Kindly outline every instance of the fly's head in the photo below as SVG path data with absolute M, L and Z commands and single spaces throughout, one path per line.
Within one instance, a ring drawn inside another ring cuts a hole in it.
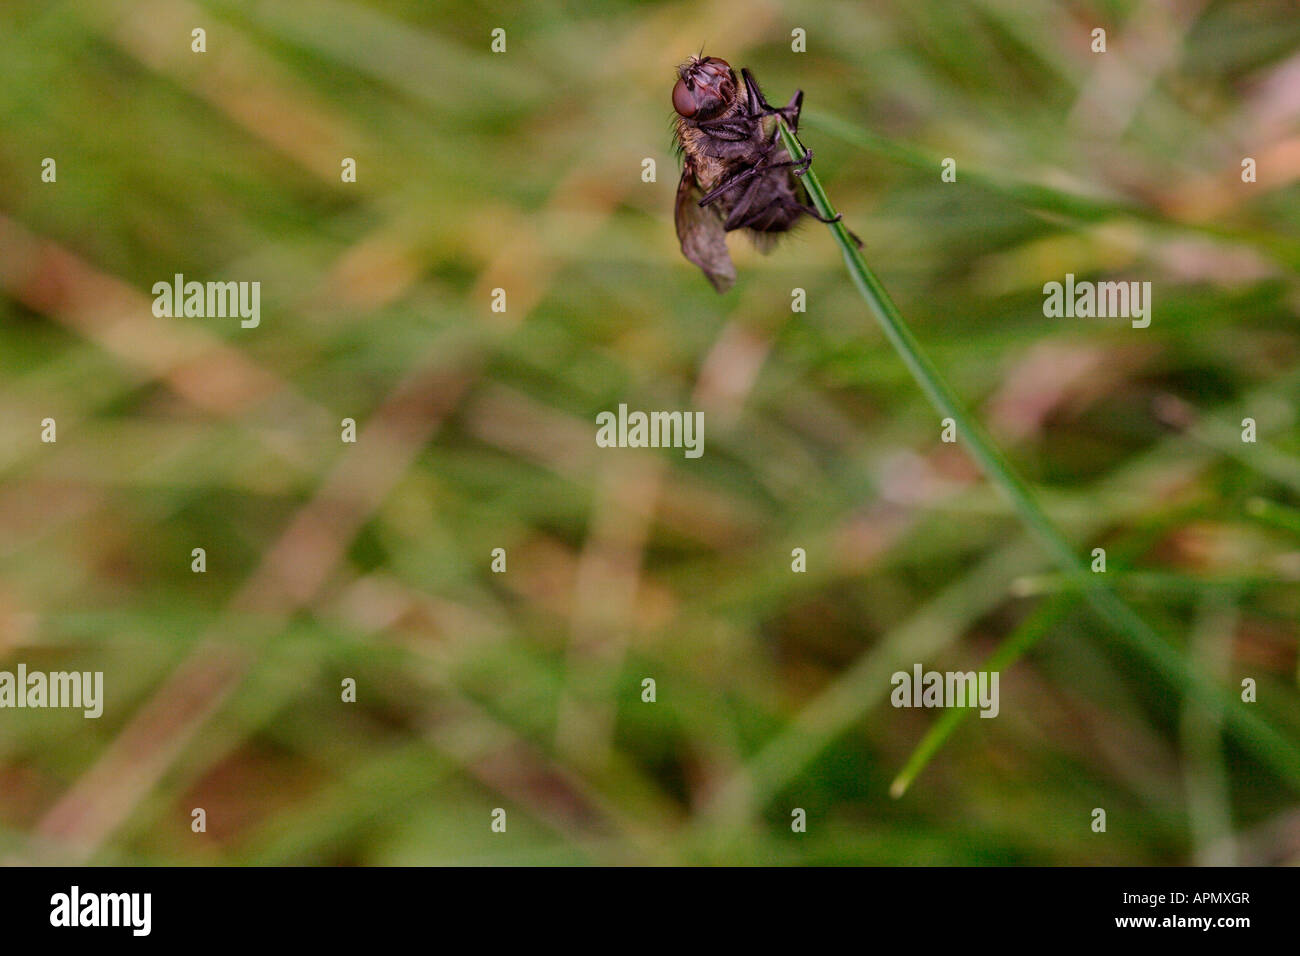
M 678 70 L 679 78 L 673 90 L 672 98 L 674 110 L 682 117 L 698 121 L 709 120 L 721 115 L 734 105 L 738 98 L 739 88 L 736 74 L 725 60 L 713 57 L 693 57 Z

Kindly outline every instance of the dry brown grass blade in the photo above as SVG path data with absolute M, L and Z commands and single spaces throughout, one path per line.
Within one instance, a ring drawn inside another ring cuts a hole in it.
M 155 786 L 187 742 L 214 713 L 243 677 L 253 660 L 252 646 L 227 646 L 225 635 L 255 613 L 263 640 L 281 629 L 292 613 L 310 603 L 344 556 L 345 548 L 459 400 L 473 376 L 464 366 L 448 372 L 443 354 L 402 381 L 359 435 L 357 446 L 333 469 L 314 498 L 298 512 L 233 600 L 226 614 L 211 628 L 176 671 L 128 723 L 116 740 L 40 821 L 35 834 L 57 850 L 60 861 L 84 862 L 127 817 L 143 795 Z

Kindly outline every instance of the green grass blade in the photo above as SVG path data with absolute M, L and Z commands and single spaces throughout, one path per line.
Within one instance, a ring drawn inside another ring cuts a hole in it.
M 1245 509 L 1247 514 L 1264 525 L 1298 534 L 1300 534 L 1300 510 L 1257 496 L 1247 501 Z
M 1033 531 L 1054 561 L 1068 574 L 1078 575 L 1085 596 L 1094 609 L 1161 678 L 1210 707 L 1222 707 L 1237 739 L 1261 761 L 1300 792 L 1300 748 L 1241 706 L 1186 664 L 1178 652 L 1096 575 L 1092 575 L 1063 534 L 1046 514 L 1025 482 L 1015 472 L 981 425 L 965 411 L 963 404 L 923 350 L 879 278 L 874 274 L 843 223 L 835 220 L 828 227 L 841 249 L 850 275 L 884 333 L 931 402 L 942 415 L 952 419 L 967 448 L 988 478 L 1005 494 L 1023 522 Z M 833 219 L 836 213 L 814 170 L 809 168 L 801 178 L 814 206 L 824 218 Z M 785 124 L 778 119 L 778 132 L 792 160 L 800 161 L 807 151 Z
M 1010 667 L 1054 626 L 1077 601 L 1077 595 L 1065 595 L 1041 605 L 1006 638 L 979 669 L 986 672 L 1002 671 Z M 969 717 L 976 707 L 948 708 L 924 736 L 892 783 L 889 792 L 895 798 L 902 797 L 930 760 L 959 726 Z

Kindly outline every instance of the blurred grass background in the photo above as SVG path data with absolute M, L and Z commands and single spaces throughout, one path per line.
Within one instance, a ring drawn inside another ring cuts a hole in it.
M 766 258 L 733 236 L 738 288 L 719 298 L 675 246 L 669 97 L 675 65 L 698 49 L 752 68 L 774 103 L 805 89 L 803 134 L 823 182 L 931 355 L 1084 553 L 1105 546 L 1110 583 L 1198 669 L 1234 693 L 1245 676 L 1259 683 L 1258 717 L 1299 738 L 1300 399 L 1300 21 L 1288 0 L 1240 2 L 535 2 L 14 2 L 0 19 L 0 612 L 0 668 L 104 670 L 105 716 L 55 710 L 0 711 L 0 851 L 9 862 L 383 864 L 480 863 L 1272 864 L 1300 861 L 1298 795 L 1134 659 L 1093 616 L 958 446 L 941 444 L 937 417 L 866 313 L 824 228 L 810 224 Z M 939 713 L 888 706 L 895 669 L 972 669 L 999 647 L 1038 632 L 1041 640 L 1002 677 L 1000 717 L 964 722 L 900 801 L 888 788 Z M 596 449 L 594 417 L 617 406 L 705 411 L 705 455 Z M 1153 322 L 1043 318 L 1041 287 L 1064 276 L 1153 282 Z M 152 284 L 180 272 L 188 279 L 261 281 L 262 322 L 152 317 Z M 338 441 L 343 417 L 359 422 L 358 445 Z M 58 420 L 58 444 L 38 441 L 42 418 Z M 1258 160 L 1259 182 L 1240 182 L 1241 157 Z M 1105 56 L 1088 50 L 1095 26 L 1109 30 Z M 1243 417 L 1259 422 L 1259 443 L 1240 442 Z M 790 313 L 792 288 L 807 289 L 808 313 Z M 508 810 L 507 835 L 488 829 L 494 807 Z M 339 182 L 342 158 L 357 159 L 358 182 Z M 42 158 L 57 159 L 58 183 L 40 182 Z M 342 678 L 357 679 L 358 703 L 340 702 Z M 507 53 L 488 52 L 494 27 L 507 30 Z M 1090 831 L 1092 808 L 1107 809 L 1108 833 Z M 192 548 L 207 549 L 207 573 L 190 572 Z M 939 181 L 945 156 L 957 159 L 957 184 Z M 807 549 L 808 573 L 790 572 L 794 547 Z M 807 30 L 807 54 L 789 51 L 793 28 Z M 190 832 L 192 808 L 207 810 L 207 833 Z M 657 680 L 658 702 L 641 703 L 642 678 Z M 791 833 L 792 808 L 807 810 L 808 832 Z M 507 574 L 488 570 L 496 547 L 507 549 Z M 207 30 L 207 53 L 190 52 L 194 27 Z M 507 289 L 507 312 L 490 311 L 492 289 Z

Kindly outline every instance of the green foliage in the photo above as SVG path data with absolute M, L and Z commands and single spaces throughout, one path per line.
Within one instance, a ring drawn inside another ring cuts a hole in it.
M 0 848 L 17 860 L 113 863 L 1076 863 L 1295 862 L 1271 836 L 1295 803 L 1300 516 L 1300 239 L 1293 86 L 1300 25 L 1284 0 L 1214 4 L 1141 35 L 1125 33 L 1140 4 L 783 3 L 520 5 L 261 0 L 19 3 L 0 12 L 0 501 L 0 667 L 103 669 L 108 701 L 99 721 L 65 711 L 0 710 Z M 812 223 L 764 257 L 732 235 L 738 286 L 720 298 L 676 249 L 669 96 L 674 67 L 707 37 L 708 52 L 753 69 L 773 103 L 803 88 L 814 201 L 833 195 L 866 255 Z M 936 670 L 1002 669 L 1000 717 L 890 707 L 890 674 L 917 663 Z M 705 412 L 705 455 L 595 448 L 595 415 L 618 406 Z M 1153 323 L 1044 317 L 1042 286 L 1065 275 L 1153 282 Z M 215 318 L 153 318 L 150 287 L 173 277 L 262 282 L 261 327 Z M 1108 28 L 1109 53 L 1088 52 L 1091 26 Z M 1089 831 L 1091 808 L 1106 807 L 1111 833 Z M 1107 549 L 1106 575 L 1086 572 L 1094 547 Z M 943 416 L 958 419 L 958 444 L 939 441 Z M 1258 183 L 1240 182 L 1242 156 L 1259 161 Z M 792 27 L 808 31 L 808 53 L 789 52 Z M 57 444 L 39 442 L 44 417 L 58 419 Z M 208 53 L 189 52 L 193 27 L 206 28 Z M 507 29 L 507 53 L 489 52 L 492 28 Z M 42 158 L 58 160 L 58 182 L 40 182 Z M 807 833 L 790 832 L 792 808 L 808 810 Z M 190 809 L 202 806 L 209 832 L 191 833 Z M 808 312 L 790 312 L 792 288 L 807 290 Z M 340 181 L 342 158 L 357 159 L 357 182 Z M 357 420 L 358 444 L 339 441 L 346 417 Z M 508 810 L 507 834 L 488 828 L 496 807 Z M 206 548 L 207 572 L 190 571 L 192 548 Z M 357 703 L 340 701 L 342 679 L 356 679 Z

